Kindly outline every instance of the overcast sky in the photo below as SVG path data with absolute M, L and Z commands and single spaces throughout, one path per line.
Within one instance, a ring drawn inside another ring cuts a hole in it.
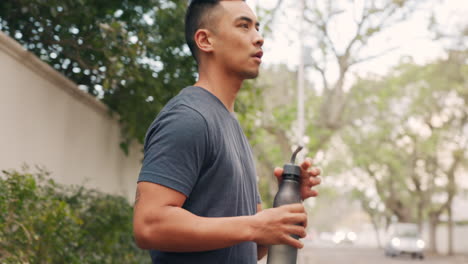
M 444 46 L 441 42 L 437 42 L 430 39 L 431 34 L 428 29 L 429 10 L 436 10 L 437 17 L 445 29 L 453 30 L 468 22 L 468 0 L 430 0 L 423 6 L 423 10 L 415 13 L 410 20 L 396 25 L 372 40 L 371 45 L 366 49 L 366 53 L 372 55 L 387 49 L 394 49 L 389 53 L 353 68 L 353 72 L 361 75 L 369 73 L 383 74 L 396 65 L 402 56 L 411 56 L 418 63 L 424 63 L 444 55 Z M 264 66 L 281 63 L 287 64 L 292 69 L 297 68 L 299 47 L 298 42 L 298 33 L 292 30 L 297 24 L 297 9 L 282 9 L 286 16 L 281 15 L 277 17 L 272 36 L 266 38 L 265 47 Z M 339 41 L 345 40 L 353 30 L 351 21 L 344 16 L 336 22 L 331 30 L 334 34 L 333 38 Z M 272 8 L 278 0 L 246 0 L 249 5 L 261 4 L 262 7 Z M 318 82 L 312 73 L 308 73 L 308 78 Z M 366 0 L 354 0 L 356 4 Z

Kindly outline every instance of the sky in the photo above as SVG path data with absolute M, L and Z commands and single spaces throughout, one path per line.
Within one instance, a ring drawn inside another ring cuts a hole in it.
M 386 50 L 392 50 L 377 58 L 365 63 L 360 64 L 353 68 L 352 72 L 361 76 L 369 74 L 383 75 L 399 62 L 402 56 L 411 56 L 416 63 L 422 64 L 444 56 L 444 43 L 438 42 L 431 39 L 431 34 L 428 28 L 429 10 L 435 10 L 437 19 L 442 23 L 444 29 L 451 30 L 458 29 L 460 25 L 468 23 L 468 0 L 429 0 L 422 6 L 422 10 L 417 12 L 407 21 L 390 28 L 371 41 L 365 51 L 368 55 L 374 55 Z M 299 56 L 299 45 L 297 27 L 298 8 L 285 8 L 281 11 L 284 15 L 278 15 L 272 35 L 265 39 L 263 65 L 265 66 L 282 63 L 286 64 L 292 69 L 296 69 Z M 353 30 L 352 18 L 347 19 L 345 14 L 331 26 L 332 38 L 338 43 L 344 42 Z M 272 8 L 278 0 L 246 0 L 253 9 L 256 5 L 267 8 Z M 320 83 L 318 76 L 308 70 L 307 78 L 313 82 Z M 361 2 L 367 0 L 354 0 L 354 7 L 351 3 L 351 8 L 358 7 Z M 333 78 L 337 74 L 332 71 L 328 73 Z

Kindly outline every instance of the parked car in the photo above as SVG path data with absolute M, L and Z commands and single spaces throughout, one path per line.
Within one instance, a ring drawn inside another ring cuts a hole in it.
M 352 231 L 346 230 L 338 230 L 340 231 L 336 231 L 332 239 L 335 244 L 352 244 L 356 241 L 357 237 L 356 233 Z
M 395 257 L 404 254 L 408 254 L 415 258 L 424 259 L 424 253 L 425 243 L 422 238 L 417 225 L 412 223 L 397 223 L 390 226 L 388 234 L 387 241 L 385 247 L 385 256 Z

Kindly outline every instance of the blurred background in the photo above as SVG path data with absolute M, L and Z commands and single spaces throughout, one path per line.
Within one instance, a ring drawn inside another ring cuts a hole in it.
M 302 143 L 306 153 L 322 171 L 318 197 L 305 200 L 309 216 L 308 235 L 304 240 L 306 247 L 300 251 L 298 263 L 403 263 L 423 260 L 428 263 L 468 263 L 468 87 L 468 2 L 451 0 L 263 0 L 248 0 L 259 18 L 265 41 L 263 62 L 259 78 L 247 81 L 237 97 L 236 112 L 255 154 L 259 186 L 265 208 L 271 207 L 278 186 L 272 170 L 288 161 L 294 147 Z M 196 66 L 184 41 L 183 21 L 187 0 L 118 1 L 66 0 L 1 0 L 0 5 L 0 204 L 0 263 L 150 263 L 147 253 L 136 248 L 132 240 L 131 228 L 132 207 L 137 177 L 141 164 L 143 139 L 147 128 L 167 101 L 196 80 Z

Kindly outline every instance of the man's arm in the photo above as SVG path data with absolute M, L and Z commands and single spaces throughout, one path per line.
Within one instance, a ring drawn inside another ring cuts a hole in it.
M 265 256 L 267 255 L 268 251 L 268 246 L 266 245 L 257 244 L 257 259 L 260 260 Z M 262 204 L 257 204 L 257 213 L 262 211 Z
M 297 248 L 302 248 L 303 244 L 289 235 L 295 234 L 301 237 L 305 236 L 305 225 L 307 218 L 304 208 L 301 204 L 290 205 L 262 211 L 253 216 L 225 217 L 199 217 L 182 208 L 181 208 L 186 198 L 183 194 L 161 185 L 148 182 L 139 182 L 137 188 L 137 198 L 134 210 L 134 235 L 138 246 L 144 249 L 155 249 L 163 251 L 181 252 L 205 251 L 228 247 L 246 241 L 253 241 L 259 244 L 288 244 Z M 294 223 L 304 223 L 304 226 L 298 226 Z

